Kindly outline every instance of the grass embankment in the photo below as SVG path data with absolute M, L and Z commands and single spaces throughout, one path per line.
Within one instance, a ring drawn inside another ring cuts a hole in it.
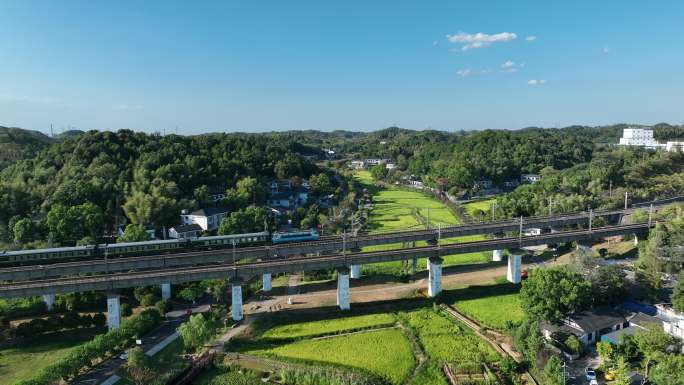
M 484 213 L 483 219 L 491 220 L 491 205 L 496 202 L 496 198 L 486 198 L 484 199 L 479 199 L 471 201 L 462 205 L 464 210 L 472 219 L 477 220 L 482 219 L 478 212 Z
M 356 180 L 373 195 L 373 208 L 367 228 L 371 233 L 424 228 L 428 217 L 431 227 L 447 226 L 460 224 L 461 222 L 446 205 L 434 198 L 417 191 L 412 191 L 388 185 L 383 188 L 375 187 L 375 182 L 369 172 L 364 170 L 360 170 L 355 173 Z M 443 266 L 476 263 L 487 263 L 490 258 L 490 252 L 477 252 L 444 257 Z M 377 264 L 367 265 L 363 267 L 365 274 L 399 274 L 406 271 L 407 266 L 399 262 L 389 262 Z M 485 239 L 485 235 L 472 235 L 462 237 L 442 239 L 441 244 L 460 242 L 476 241 Z M 403 248 L 403 244 L 391 244 L 363 248 L 364 251 L 390 250 Z M 418 266 L 420 270 L 426 269 L 426 260 L 420 260 Z M 426 246 L 427 242 L 417 242 L 415 246 Z
M 76 330 L 66 331 L 47 335 L 43 335 L 27 341 L 18 347 L 0 350 L 0 385 L 9 385 L 21 380 L 29 379 L 39 370 L 60 359 L 67 355 L 71 349 L 94 338 L 98 334 L 98 330 L 94 329 L 78 329 Z
M 445 300 L 451 303 L 460 311 L 469 317 L 479 322 L 481 325 L 496 329 L 503 330 L 506 326 L 508 320 L 514 324 L 519 324 L 522 320 L 524 316 L 520 301 L 519 294 L 520 285 L 508 283 L 497 283 L 497 284 L 478 286 L 470 286 L 466 288 L 456 289 L 445 292 Z

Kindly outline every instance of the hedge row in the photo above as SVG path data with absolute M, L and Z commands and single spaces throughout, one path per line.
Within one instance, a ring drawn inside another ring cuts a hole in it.
M 45 333 L 59 331 L 65 329 L 75 329 L 81 327 L 104 327 L 106 323 L 106 316 L 102 313 L 97 313 L 94 315 L 87 314 L 82 316 L 77 313 L 68 313 L 61 317 L 54 315 L 45 319 L 41 318 L 37 318 L 30 321 L 19 324 L 16 328 L 15 332 L 18 337 L 31 337 Z
M 131 318 L 122 323 L 120 327 L 98 336 L 92 340 L 71 350 L 66 356 L 41 370 L 31 379 L 18 381 L 13 385 L 50 385 L 61 379 L 65 381 L 78 375 L 82 369 L 91 367 L 94 360 L 104 358 L 125 348 L 133 343 L 134 339 L 148 332 L 161 323 L 162 317 L 157 309 L 152 308 L 144 311 L 137 316 Z

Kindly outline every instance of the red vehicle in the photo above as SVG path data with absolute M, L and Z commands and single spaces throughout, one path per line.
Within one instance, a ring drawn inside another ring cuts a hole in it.
M 528 274 L 529 274 L 527 270 L 525 270 L 521 272 L 521 279 L 524 280 L 528 278 Z

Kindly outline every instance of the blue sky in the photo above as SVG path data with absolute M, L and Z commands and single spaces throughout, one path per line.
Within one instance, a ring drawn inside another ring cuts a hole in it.
M 376 130 L 393 124 L 412 129 L 433 128 L 447 130 L 586 124 L 684 122 L 684 40 L 681 29 L 684 2 L 680 1 L 375 1 L 109 1 L 60 1 L 0 0 L 0 125 L 24 127 L 48 132 L 51 122 L 57 131 L 70 126 L 80 129 L 110 129 L 129 128 L 142 131 L 177 131 L 188 134 L 212 131 L 254 131 L 304 129 Z

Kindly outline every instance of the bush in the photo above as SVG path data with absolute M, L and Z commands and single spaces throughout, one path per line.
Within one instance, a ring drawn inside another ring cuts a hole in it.
M 128 317 L 132 315 L 132 308 L 130 304 L 126 303 L 122 303 L 120 306 L 121 315 L 124 317 Z
M 162 315 L 164 315 L 170 311 L 172 310 L 172 304 L 170 301 L 166 300 L 161 300 L 155 303 L 155 307 L 159 310 Z
M 93 326 L 100 328 L 105 326 L 106 324 L 106 316 L 102 313 L 96 313 L 93 317 Z
M 141 305 L 146 307 L 153 306 L 155 302 L 156 298 L 156 297 L 153 293 L 150 293 L 143 295 L 140 302 Z

